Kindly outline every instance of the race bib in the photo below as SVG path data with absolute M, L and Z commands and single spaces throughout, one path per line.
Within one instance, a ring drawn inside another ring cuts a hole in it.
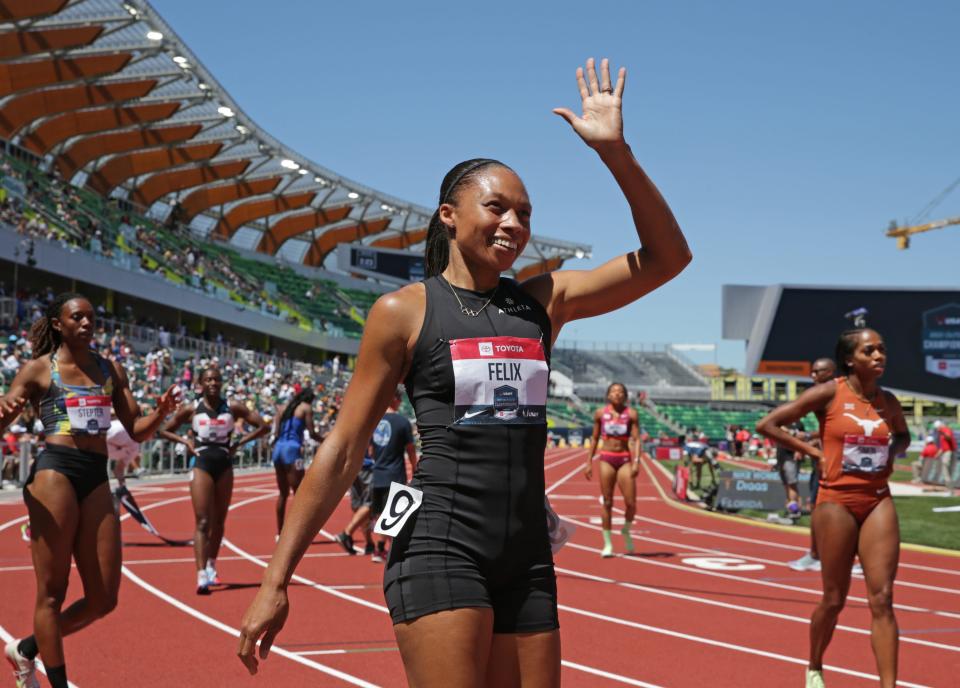
M 572 536 L 576 529 L 575 525 L 571 523 L 563 521 L 553 510 L 546 495 L 545 494 L 544 499 L 546 512 L 548 532 L 552 552 L 555 554 L 561 549 Z
M 410 516 L 420 507 L 423 495 L 422 491 L 396 482 L 391 482 L 390 488 L 384 510 L 377 521 L 374 528 L 375 533 L 392 537 L 397 537 Z
M 604 428 L 605 435 L 614 436 L 626 436 L 628 433 L 628 427 L 625 423 L 606 422 Z
M 110 396 L 77 396 L 64 399 L 67 414 L 72 432 L 77 433 L 97 434 L 104 433 L 110 428 L 111 421 L 110 414 L 112 404 Z
M 233 422 L 231 417 L 219 417 L 217 418 L 197 418 L 195 430 L 200 440 L 206 442 L 221 443 L 225 443 L 228 439 L 232 431 Z
M 876 473 L 885 469 L 889 458 L 888 438 L 884 437 L 869 437 L 862 435 L 845 434 L 843 446 L 842 468 L 843 472 Z
M 537 339 L 514 337 L 452 339 L 450 343 L 455 385 L 455 423 L 463 424 L 546 424 L 546 402 L 549 372 L 541 342 Z

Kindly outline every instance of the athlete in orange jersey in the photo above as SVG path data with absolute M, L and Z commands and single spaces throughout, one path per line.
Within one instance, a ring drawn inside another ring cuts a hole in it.
M 583 472 L 588 480 L 592 478 L 592 459 L 598 448 L 598 440 L 602 440 L 602 449 L 599 456 L 599 475 L 602 497 L 602 533 L 605 545 L 600 555 L 605 558 L 613 556 L 611 533 L 613 498 L 614 487 L 619 486 L 625 505 L 625 522 L 620 532 L 624 536 L 626 552 L 632 553 L 634 548 L 630 532 L 636 509 L 636 486 L 635 481 L 638 471 L 641 446 L 639 435 L 637 411 L 627 406 L 628 393 L 623 383 L 615 382 L 608 387 L 607 394 L 608 405 L 595 412 L 591 449 Z
M 911 438 L 897 397 L 877 385 L 886 365 L 886 350 L 882 337 L 872 329 L 845 330 L 838 341 L 836 357 L 841 376 L 832 381 L 812 387 L 794 401 L 777 408 L 757 424 L 757 430 L 777 442 L 818 459 L 821 464 L 821 484 L 812 519 L 822 566 L 823 596 L 811 619 L 810 637 L 811 645 L 806 688 L 823 688 L 822 659 L 847 596 L 854 554 L 859 554 L 866 583 L 872 617 L 871 640 L 882 687 L 894 688 L 897 671 L 898 629 L 892 606 L 892 595 L 900 548 L 899 524 L 887 481 L 895 457 L 907 449 Z M 819 417 L 822 450 L 779 429 L 812 412 Z

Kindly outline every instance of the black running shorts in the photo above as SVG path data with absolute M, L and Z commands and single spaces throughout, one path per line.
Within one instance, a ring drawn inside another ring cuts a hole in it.
M 205 448 L 200 449 L 194 464 L 194 469 L 199 469 L 209 473 L 215 482 L 219 480 L 220 476 L 232 469 L 232 457 L 226 449 L 221 447 L 210 446 Z
M 46 470 L 53 470 L 67 477 L 75 492 L 78 503 L 82 501 L 101 484 L 108 482 L 107 467 L 107 455 L 59 445 L 47 444 L 33 465 L 25 486 L 33 482 L 37 471 Z

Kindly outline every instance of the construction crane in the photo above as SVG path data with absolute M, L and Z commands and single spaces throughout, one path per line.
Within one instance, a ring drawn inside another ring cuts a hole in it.
M 910 226 L 897 226 L 896 222 L 892 222 L 886 233 L 886 237 L 897 237 L 897 249 L 905 249 L 909 248 L 911 235 L 917 234 L 954 225 L 960 225 L 960 216 L 918 225 Z

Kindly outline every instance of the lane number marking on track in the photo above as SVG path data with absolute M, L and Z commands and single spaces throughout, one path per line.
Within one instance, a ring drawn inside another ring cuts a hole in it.
M 720 571 L 750 571 L 761 570 L 766 567 L 762 564 L 748 562 L 742 559 L 731 557 L 704 556 L 702 557 L 690 557 L 681 559 L 683 563 L 702 569 Z

